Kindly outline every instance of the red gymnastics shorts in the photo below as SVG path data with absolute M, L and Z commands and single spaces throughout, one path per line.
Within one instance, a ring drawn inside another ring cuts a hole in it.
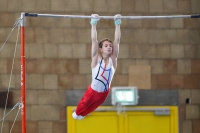
M 107 90 L 109 91 L 103 92 L 98 92 L 92 89 L 90 85 L 84 94 L 82 98 L 79 102 L 77 106 L 76 111 L 75 111 L 77 115 L 85 116 L 93 111 L 104 102 L 107 97 L 109 93 L 110 89 Z

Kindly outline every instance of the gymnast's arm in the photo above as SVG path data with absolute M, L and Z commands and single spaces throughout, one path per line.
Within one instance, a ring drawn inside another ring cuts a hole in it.
M 92 60 L 91 65 L 91 66 L 93 69 L 96 65 L 98 61 L 98 44 L 97 37 L 96 24 L 90 24 L 92 25 L 91 30 L 91 38 L 92 42 L 91 55 Z
M 119 52 L 119 46 L 121 35 L 120 24 L 116 24 L 118 25 L 115 25 L 115 35 L 113 45 L 113 57 L 112 57 L 114 68 L 118 67 L 117 66 L 117 59 Z M 118 15 L 119 18 L 121 15 Z

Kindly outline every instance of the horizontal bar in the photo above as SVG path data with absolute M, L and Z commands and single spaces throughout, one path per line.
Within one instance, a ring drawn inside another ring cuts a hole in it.
M 121 16 L 121 19 L 152 19 L 167 18 L 200 18 L 200 14 L 196 14 L 194 15 L 177 15 L 161 16 Z M 43 14 L 29 13 L 25 13 L 25 16 L 30 17 L 48 17 L 63 18 L 87 18 L 91 19 L 92 17 L 92 16 L 76 15 L 65 15 L 49 14 Z M 102 19 L 114 19 L 114 16 L 99 16 L 101 20 Z

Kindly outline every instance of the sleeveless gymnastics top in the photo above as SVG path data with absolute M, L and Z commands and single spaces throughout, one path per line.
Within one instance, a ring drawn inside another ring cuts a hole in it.
M 115 72 L 115 71 L 112 60 L 113 59 L 109 58 L 109 61 L 107 65 L 105 63 L 102 57 L 98 63 L 96 67 L 92 68 L 92 80 L 91 87 L 92 89 L 97 91 L 98 92 L 103 92 L 107 91 L 110 87 L 111 82 L 114 74 Z

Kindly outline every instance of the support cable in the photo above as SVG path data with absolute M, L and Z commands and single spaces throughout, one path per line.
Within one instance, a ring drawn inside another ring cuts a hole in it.
M 18 18 L 13 26 L 12 30 L 11 31 L 7 37 L 5 41 L 1 47 L 0 49 L 0 53 L 1 51 L 6 43 L 7 43 L 7 41 L 15 28 L 20 25 L 18 24 L 21 22 L 21 18 Z
M 15 123 L 20 110 L 21 110 L 22 107 L 23 109 L 23 103 L 20 103 L 19 106 L 19 108 L 15 118 L 11 128 L 9 133 L 11 133 L 12 130 Z
M 5 114 L 7 107 L 6 109 L 7 105 L 8 97 L 10 89 L 11 81 L 12 79 L 13 69 L 15 61 L 17 47 L 19 35 L 20 28 L 21 18 L 18 18 L 14 25 L 13 26 L 13 27 L 5 42 L 4 43 L 1 48 L 0 51 L 2 50 L 7 41 L 14 29 L 18 26 L 18 30 L 16 42 L 15 47 L 14 54 L 13 58 L 11 71 L 9 81 L 8 89 L 7 93 L 6 102 L 5 106 L 4 113 L 2 121 L 1 132 L 2 133 L 3 126 L 4 122 Z
M 11 112 L 19 106 L 20 106 L 20 110 L 22 105 L 21 104 L 23 103 L 19 102 L 17 103 L 16 103 L 12 109 L 6 114 L 4 115 L 2 119 L 0 119 L 0 122 L 2 122 Z

